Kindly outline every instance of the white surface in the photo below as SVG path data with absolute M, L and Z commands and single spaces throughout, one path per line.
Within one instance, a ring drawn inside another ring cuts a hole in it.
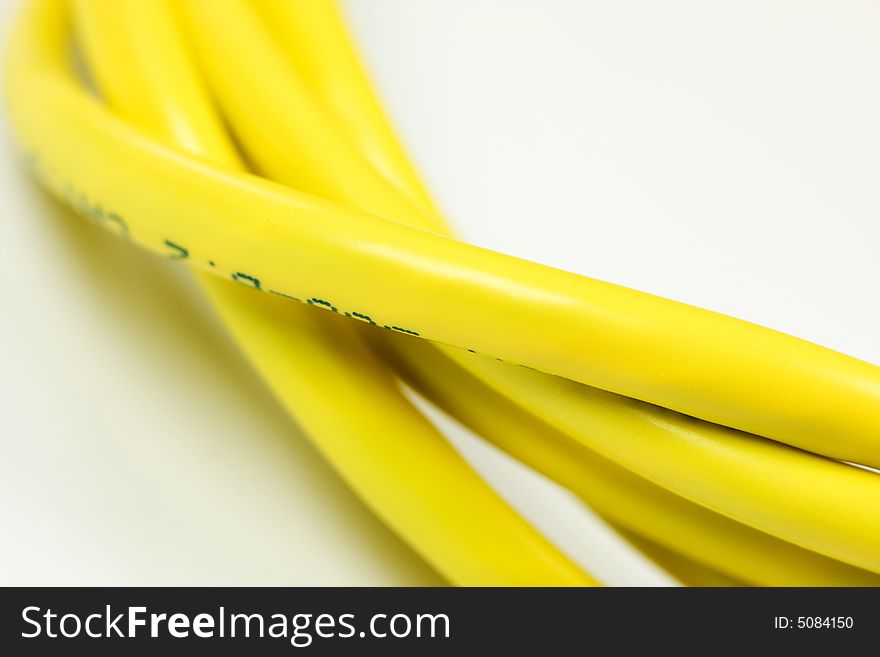
M 358 40 L 405 140 L 438 198 L 464 236 L 481 245 L 744 317 L 827 345 L 873 362 L 880 362 L 880 261 L 875 254 L 880 235 L 880 4 L 866 0 L 814 1 L 576 0 L 348 0 L 346 4 Z M 190 287 L 185 271 L 137 251 L 60 210 L 23 177 L 11 156 L 5 123 L 0 168 L 0 287 L 4 304 L 0 337 L 0 584 L 431 584 L 438 580 L 416 557 L 366 512 L 273 402 Z M 618 555 L 613 540 L 566 498 L 453 428 L 455 442 L 574 556 L 612 583 L 661 582 L 655 573 Z M 1 0 L 7 28 L 10 2 Z

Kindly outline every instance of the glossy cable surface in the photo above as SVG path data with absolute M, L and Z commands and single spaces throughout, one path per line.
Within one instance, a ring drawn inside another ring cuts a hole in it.
M 358 422 L 331 417 L 319 398 L 335 378 L 295 380 L 290 363 L 310 360 L 287 342 L 323 344 L 326 360 L 315 357 L 312 365 L 343 376 L 363 367 L 378 390 L 392 390 L 385 368 L 363 349 L 349 327 L 292 304 L 270 298 L 289 297 L 390 331 L 392 350 L 406 356 L 410 335 L 438 340 L 651 401 L 835 457 L 876 465 L 879 387 L 876 367 L 744 322 L 468 246 L 439 235 L 446 230 L 387 125 L 351 50 L 340 38 L 341 24 L 330 3 L 258 0 L 253 8 L 238 0 L 188 0 L 181 11 L 220 108 L 261 173 L 286 184 L 287 188 L 242 173 L 225 136 L 209 127 L 217 118 L 178 71 L 177 85 L 162 78 L 170 63 L 155 55 L 135 60 L 101 55 L 132 50 L 110 27 L 94 27 L 92 61 L 101 78 L 117 80 L 104 90 L 110 102 L 149 132 L 140 134 L 98 108 L 63 70 L 63 23 L 57 3 L 41 0 L 30 7 L 13 42 L 6 83 L 14 124 L 37 172 L 53 189 L 94 220 L 153 249 L 268 293 L 262 297 L 220 281 L 205 283 L 235 335 L 292 413 L 328 417 L 306 427 L 313 436 L 358 432 Z M 571 381 L 457 350 L 444 349 L 469 374 L 567 440 L 573 439 L 676 494 L 669 499 L 688 499 L 769 534 L 864 568 L 880 570 L 880 521 L 875 513 L 880 485 L 876 475 L 760 438 Z M 418 426 L 417 434 L 430 435 L 393 390 L 383 402 L 391 409 L 370 431 Z M 458 504 L 465 507 L 471 490 L 487 503 L 486 516 L 507 518 L 509 529 L 522 530 L 480 482 L 470 482 Z M 816 563 L 839 564 L 841 577 L 863 578 L 869 574 L 815 555 Z M 424 527 L 418 544 L 437 544 L 436 530 Z M 146 62 L 137 81 L 123 79 L 137 62 Z M 537 445 L 523 459 L 539 463 L 545 451 Z M 98 2 L 82 3 L 90 12 L 115 11 Z M 354 401 L 350 419 L 374 407 Z M 440 448 L 456 473 L 465 465 Z M 533 536 L 525 542 L 539 552 L 548 548 Z M 425 454 L 412 447 L 414 465 Z M 634 476 L 621 469 L 611 480 Z M 356 472 L 363 458 L 347 465 Z M 450 481 L 438 476 L 438 490 Z

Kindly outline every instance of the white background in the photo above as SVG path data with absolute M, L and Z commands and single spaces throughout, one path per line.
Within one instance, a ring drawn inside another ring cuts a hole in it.
M 347 0 L 345 8 L 365 58 L 412 155 L 462 236 L 480 245 L 737 315 L 880 364 L 880 3 L 867 0 L 615 0 Z M 0 584 L 434 584 L 438 577 L 366 511 L 271 399 L 191 287 L 185 270 L 148 256 L 63 212 L 20 173 L 4 121 L 0 160 Z M 611 584 L 662 583 L 669 580 L 627 554 L 574 501 L 451 427 L 456 443 L 574 557 Z M 15 1 L 0 0 L 5 35 Z

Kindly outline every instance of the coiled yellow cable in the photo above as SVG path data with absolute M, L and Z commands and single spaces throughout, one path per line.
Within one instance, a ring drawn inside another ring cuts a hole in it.
M 425 337 L 511 360 L 790 443 L 819 454 L 878 464 L 877 433 L 880 426 L 880 377 L 877 368 L 748 323 L 491 253 L 436 235 L 445 228 L 384 120 L 330 2 L 258 0 L 255 9 L 238 0 L 182 3 L 190 35 L 219 104 L 248 154 L 260 171 L 286 184 L 343 203 L 339 206 L 236 172 L 238 164 L 197 84 L 173 68 L 178 38 L 151 20 L 143 3 L 80 2 L 80 14 L 92 64 L 111 105 L 150 131 L 150 139 L 102 113 L 62 70 L 63 14 L 52 0 L 38 0 L 27 12 L 12 45 L 7 80 L 13 122 L 39 173 L 57 191 L 94 219 L 156 250 L 270 293 L 261 296 L 219 281 L 207 284 L 213 300 L 271 386 L 376 510 L 455 582 L 586 583 L 589 581 L 494 498 L 457 457 L 401 399 L 380 365 L 343 323 L 269 296 L 289 296 L 395 333 Z M 709 540 L 704 562 L 748 582 L 837 584 L 872 583 L 875 576 L 787 542 L 880 572 L 880 526 L 874 510 L 880 497 L 877 475 L 648 404 L 450 348 L 445 352 L 481 380 L 496 409 L 512 401 L 542 429 L 508 448 L 577 491 L 579 477 L 593 475 L 584 463 L 605 461 L 577 444 L 553 458 L 555 434 L 560 442 L 574 439 L 683 497 L 758 528 L 765 534 L 700 508 L 608 463 L 607 490 L 647 491 L 638 502 L 608 505 L 619 521 L 636 530 L 636 507 L 660 492 L 658 509 L 684 509 L 678 517 L 691 519 L 702 514 L 737 537 L 746 550 L 770 545 L 766 570 L 747 575 L 742 550 L 727 550 Z M 382 484 L 393 480 L 439 510 L 438 518 L 412 523 L 413 508 L 390 496 Z M 159 53 L 138 51 L 118 28 L 128 11 L 152 30 Z M 383 342 L 398 365 L 417 353 L 430 363 L 435 350 L 404 337 Z M 492 522 L 455 533 L 455 521 L 465 509 Z M 336 417 L 323 389 L 345 389 L 346 417 Z M 667 526 L 647 532 L 681 551 L 689 540 L 676 540 Z M 437 476 L 408 478 L 396 470 L 434 468 Z M 684 539 L 697 523 L 679 525 L 678 535 Z M 201 158 L 160 147 L 154 139 Z M 523 548 L 502 557 L 503 545 Z M 583 493 L 594 505 L 603 496 Z
M 596 456 L 569 446 L 558 448 L 561 442 L 546 425 L 536 428 L 538 423 L 525 417 L 523 411 L 495 398 L 478 382 L 470 380 L 428 346 L 419 344 L 402 345 L 392 342 L 391 355 L 406 360 L 410 376 L 417 371 L 421 376 L 415 384 L 429 393 L 429 397 L 446 401 L 446 408 L 479 433 L 581 495 L 599 509 L 614 508 L 612 516 L 636 526 L 647 525 L 654 536 L 662 536 L 661 541 L 747 581 L 766 584 L 811 584 L 875 583 L 879 580 L 866 573 L 817 556 L 692 506 L 676 496 L 664 493 Z M 361 151 L 402 190 L 411 192 L 414 199 L 425 201 L 424 189 L 409 182 L 417 179 L 393 136 L 349 44 L 333 3 L 259 0 L 255 4 L 291 61 L 340 121 Z M 446 230 L 437 214 L 431 228 Z M 583 467 L 585 456 L 589 464 L 606 463 L 606 468 Z M 631 500 L 638 498 L 628 509 L 624 500 Z
M 192 264 L 206 268 L 208 259 L 224 263 L 223 275 L 242 273 L 270 288 L 304 300 L 318 299 L 341 311 L 364 314 L 390 329 L 473 350 L 563 376 L 836 457 L 871 465 L 880 465 L 876 428 L 880 423 L 880 374 L 877 367 L 784 335 L 714 313 L 491 252 L 303 196 L 256 179 L 199 166 L 188 158 L 168 158 L 152 147 L 136 155 L 143 165 L 165 168 L 164 178 L 185 181 L 189 193 L 151 194 L 151 204 L 132 207 L 124 202 L 141 182 L 116 180 L 111 190 L 98 174 L 79 173 L 80 184 L 113 208 L 124 208 L 132 238 L 155 250 L 167 251 L 166 241 L 174 238 L 193 253 Z M 222 99 L 225 80 L 246 76 L 266 92 L 256 97 L 240 97 L 240 112 L 259 104 L 260 120 L 250 116 L 254 134 L 270 142 L 279 137 L 306 145 L 336 140 L 323 130 L 307 136 L 270 133 L 265 125 L 290 124 L 292 117 L 276 107 L 294 105 L 300 121 L 315 118 L 295 100 L 297 89 L 260 84 L 282 72 L 261 59 L 269 45 L 255 40 L 239 4 L 222 1 L 202 5 L 203 28 L 197 34 L 223 36 L 210 61 L 223 74 L 211 76 Z M 15 108 L 24 96 L 10 95 L 15 121 L 26 144 L 41 113 L 26 122 Z M 208 185 L 227 203 L 191 211 Z M 350 187 L 345 158 L 327 162 L 337 169 L 338 187 Z M 261 155 L 295 158 L 267 147 Z M 234 104 L 236 89 L 228 89 L 227 114 Z M 100 144 L 96 135 L 80 132 L 77 137 Z M 214 235 L 203 229 L 209 220 Z
M 392 361 L 410 384 L 472 430 L 523 462 L 572 491 L 613 524 L 722 573 L 752 585 L 775 586 L 880 586 L 880 575 L 853 567 L 802 548 L 708 510 L 633 474 L 548 425 L 509 400 L 425 343 L 418 343 L 405 350 L 382 349 L 387 359 Z
M 880 488 L 880 479 L 872 475 L 789 448 L 633 400 L 476 355 L 447 349 L 446 353 L 545 421 L 621 464 L 686 497 L 770 533 L 853 564 L 875 570 L 880 566 L 880 521 L 874 511 Z M 280 20 L 260 23 L 242 0 L 215 2 L 185 0 L 194 41 L 221 107 L 251 159 L 271 178 L 309 191 L 332 195 L 335 200 L 418 226 L 441 230 L 438 218 L 413 207 L 408 198 L 388 185 L 381 187 L 368 163 L 347 148 L 342 121 L 334 121 L 267 33 L 267 24 L 280 25 Z M 248 52 L 262 64 L 254 71 L 245 63 L 233 62 L 235 52 Z M 254 114 L 248 108 L 271 103 L 271 111 Z M 236 24 L 235 36 L 223 35 L 222 24 Z M 731 449 L 730 458 L 716 459 L 719 448 Z M 344 186 L 332 189 L 336 178 L 344 179 Z M 344 151 L 346 156 L 334 159 L 327 154 Z
M 880 424 L 880 368 L 752 324 L 599 281 L 573 275 L 387 223 L 381 229 L 383 245 L 374 245 L 363 229 L 376 223 L 363 216 L 357 227 L 346 221 L 332 226 L 354 240 L 346 264 L 361 277 L 363 284 L 338 290 L 328 282 L 320 288 L 335 308 L 381 312 L 379 324 L 402 327 L 404 331 L 562 376 L 835 457 L 871 465 L 880 463 L 880 447 L 875 430 Z M 226 116 L 262 172 L 336 200 L 361 199 L 354 205 L 397 221 L 432 229 L 437 227 L 404 197 L 374 183 L 375 173 L 363 158 L 354 157 L 295 69 L 278 56 L 278 47 L 264 38 L 266 31 L 241 0 L 183 2 L 194 17 L 192 35 L 211 83 Z M 267 258 L 260 269 L 274 279 L 273 266 Z M 386 275 L 405 275 L 407 280 L 393 285 Z M 381 257 L 381 269 L 372 258 L 362 259 L 367 254 Z M 320 173 L 333 170 L 332 181 Z M 308 166 L 299 155 L 308 152 Z
M 477 433 L 577 493 L 604 514 L 714 568 L 760 585 L 876 585 L 879 581 L 874 575 L 800 549 L 701 509 L 632 476 L 589 451 L 572 445 L 565 437 L 477 381 L 426 344 L 385 339 L 383 347 L 389 360 L 395 361 L 408 381 Z M 252 2 L 297 70 L 327 105 L 368 160 L 400 190 L 411 194 L 436 220 L 430 227 L 440 231 L 447 230 L 395 137 L 350 44 L 335 2 L 287 0 L 256 0 Z M 665 568 L 670 559 L 660 559 Z
M 392 378 L 361 343 L 348 323 L 294 304 L 260 295 L 232 282 L 204 274 L 199 278 L 226 323 L 266 380 L 338 470 L 378 513 L 451 581 L 459 584 L 506 585 L 564 584 L 585 585 L 592 582 L 535 531 L 503 504 L 446 442 L 401 396 Z M 168 3 L 153 0 L 109 1 L 77 2 L 79 23 L 88 60 L 104 93 L 120 113 L 148 129 L 151 135 L 231 169 L 240 165 L 209 106 L 176 28 Z M 60 44 L 58 3 L 42 2 L 32 10 L 35 30 L 53 26 L 57 33 L 33 40 L 33 44 Z

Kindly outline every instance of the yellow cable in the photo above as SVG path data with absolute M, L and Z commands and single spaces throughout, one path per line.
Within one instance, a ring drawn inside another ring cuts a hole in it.
M 683 585 L 691 587 L 734 587 L 747 586 L 748 584 L 726 575 L 687 558 L 676 552 L 634 533 L 627 530 L 618 530 L 627 541 Z
M 348 131 L 362 153 L 386 178 L 404 192 L 408 192 L 436 217 L 438 230 L 447 230 L 390 126 L 353 48 L 335 2 L 331 0 L 253 0 L 268 27 L 293 64 Z M 391 359 L 402 359 L 422 377 L 419 390 L 437 402 L 438 385 L 446 410 L 468 408 L 467 419 L 457 414 L 470 428 L 562 484 L 576 491 L 586 476 L 591 481 L 589 470 L 580 469 L 576 478 L 560 476 L 560 467 L 543 468 L 548 463 L 555 465 L 552 458 L 529 459 L 531 450 L 554 452 L 555 443 L 546 448 L 544 442 L 559 437 L 539 432 L 515 443 L 520 449 L 511 450 L 511 438 L 534 430 L 535 422 L 522 422 L 523 411 L 474 382 L 466 381 L 469 377 L 429 347 L 398 339 L 387 339 L 383 341 Z M 722 541 L 712 556 L 726 566 L 732 561 L 745 566 L 745 572 L 755 574 L 748 561 L 756 558 L 762 561 L 768 553 L 761 549 L 730 555 L 735 544 L 724 532 L 716 531 L 712 534 Z M 785 572 L 790 577 L 770 577 L 769 582 L 805 583 L 816 569 L 796 569 L 798 560 L 775 559 L 770 569 L 771 573 Z M 666 532 L 663 537 L 693 548 L 688 533 L 679 526 L 675 532 Z M 652 506 L 667 497 L 679 498 L 654 489 L 646 500 Z M 636 504 L 625 516 L 631 521 L 641 517 L 644 505 Z M 835 576 L 823 579 L 821 575 L 814 580 L 831 586 L 843 581 Z M 843 566 L 857 576 L 852 581 L 865 582 L 867 573 Z M 601 490 L 600 499 L 613 501 L 614 490 Z M 705 559 L 706 544 L 702 541 L 698 555 Z M 701 533 L 704 527 L 697 523 L 687 528 Z M 561 467 L 562 474 L 579 468 Z M 624 498 L 631 498 L 630 489 L 624 488 Z M 474 421 L 475 415 L 485 421 Z M 636 485 L 635 492 L 643 490 Z
M 444 233 L 443 220 L 434 208 L 432 200 L 412 166 L 387 119 L 348 36 L 346 28 L 335 2 L 323 0 L 251 0 L 254 6 L 288 58 L 334 114 L 369 162 L 375 166 L 383 176 L 435 215 L 435 228 Z
M 411 383 L 484 437 L 606 511 L 637 529 L 642 518 L 649 534 L 685 553 L 755 583 L 782 585 L 842 585 L 877 584 L 880 579 L 869 573 L 808 552 L 705 510 L 626 472 L 587 449 L 571 445 L 564 436 L 482 385 L 427 345 L 406 339 L 384 339 L 385 356 L 401 364 Z M 396 138 L 355 54 L 333 0 L 254 0 L 254 4 L 286 55 L 335 116 L 362 153 L 385 176 L 432 211 L 432 205 Z M 442 232 L 449 230 L 435 211 L 425 225 Z
M 364 77 L 360 75 L 356 56 L 344 36 L 344 28 L 332 4 L 324 2 L 289 2 L 285 1 L 264 3 L 270 12 L 266 25 L 282 29 L 278 43 L 285 47 L 289 58 L 303 73 L 310 86 L 318 88 L 318 94 L 334 113 L 343 115 L 342 125 L 357 124 L 351 135 L 364 138 L 358 140 L 360 149 L 385 177 L 396 183 L 401 191 L 411 190 L 414 198 L 430 208 L 429 198 L 412 169 L 384 117 L 382 110 Z M 311 185 L 315 171 L 308 159 L 303 157 L 297 170 L 304 167 L 309 173 L 308 178 L 299 174 L 295 180 L 300 188 L 318 193 L 326 190 L 320 186 L 316 188 Z M 302 136 L 314 137 L 313 124 L 307 121 L 298 121 L 291 124 L 291 131 L 300 124 L 309 126 Z M 329 76 L 346 75 L 341 84 L 323 85 Z M 411 346 L 409 342 L 393 340 L 392 345 L 404 352 Z M 327 39 L 328 29 L 343 38 Z M 337 139 L 338 130 L 326 130 Z M 502 422 L 498 428 L 503 435 L 506 427 Z M 334 178 L 319 181 L 332 185 Z M 310 149 L 294 148 L 299 154 Z M 254 141 L 252 137 L 246 141 L 246 146 Z M 339 160 L 333 160 L 334 168 Z M 301 86 L 300 94 L 306 93 Z M 435 372 L 438 377 L 444 372 Z
M 823 458 L 770 441 L 558 378 L 554 386 L 547 386 L 546 378 L 529 371 L 473 358 L 470 365 L 500 392 L 515 397 L 522 406 L 559 430 L 611 460 L 684 497 L 771 534 L 832 557 L 880 573 L 880 517 L 876 512 L 880 491 L 880 475 Z
M 859 367 L 866 376 L 856 396 L 830 399 L 843 374 L 827 360 L 813 360 L 805 352 L 819 353 L 800 341 L 718 315 L 614 287 L 591 290 L 596 294 L 592 329 L 607 322 L 610 335 L 597 336 L 593 331 L 579 331 L 564 318 L 559 321 L 572 331 L 553 344 L 566 345 L 562 358 L 572 358 L 589 346 L 591 368 L 603 363 L 608 370 L 591 381 L 572 368 L 549 368 L 528 357 L 510 358 L 496 350 L 476 350 L 634 397 L 716 422 L 780 440 L 814 452 L 861 463 L 878 465 L 880 434 L 877 367 L 862 363 Z M 370 211 L 401 221 L 447 234 L 448 229 L 436 213 L 389 127 L 348 39 L 333 0 L 252 0 L 267 26 L 301 72 L 317 89 L 370 161 L 399 187 L 424 203 L 429 211 L 419 218 L 383 211 L 375 205 Z M 549 340 L 552 328 L 538 323 L 511 323 L 506 329 L 515 339 L 530 336 L 540 345 Z M 642 393 L 620 381 L 622 367 L 648 370 Z M 718 404 L 727 395 L 748 407 L 749 419 L 727 414 Z M 863 438 L 845 447 L 847 431 L 837 422 L 849 425 Z M 805 369 L 791 382 L 780 369 L 793 364 Z M 790 413 L 793 423 L 783 431 L 779 424 L 782 412 Z M 658 390 L 668 385 L 681 389 L 667 396 Z M 446 339 L 441 341 L 467 348 L 474 345 Z M 653 341 L 663 353 L 657 353 L 641 339 Z M 762 408 L 767 412 L 763 419 L 750 415 Z M 603 384 L 598 377 L 607 374 L 612 384 Z M 706 395 L 706 407 L 694 397 Z M 241 13 L 241 7 L 220 10 Z M 363 201 L 355 207 L 369 208 Z M 852 415 L 854 405 L 862 408 Z M 253 76 L 255 84 L 264 78 Z M 247 33 L 236 35 L 247 40 Z
M 204 273 L 199 279 L 227 326 L 273 390 L 343 476 L 380 515 L 451 581 L 461 584 L 587 584 L 591 581 L 499 500 L 436 431 L 401 395 L 385 369 L 362 344 L 347 322 L 280 299 L 274 299 Z M 99 85 L 118 113 L 146 128 L 157 138 L 231 168 L 241 166 L 208 102 L 166 0 L 76 0 L 78 30 Z
M 115 120 L 95 105 L 63 70 L 63 17 L 51 0 L 37 0 L 13 36 L 7 67 L 7 93 L 13 125 L 39 176 L 86 216 L 152 249 L 273 294 L 286 296 L 403 334 L 425 337 L 504 358 L 744 429 L 820 453 L 877 465 L 880 387 L 876 367 L 747 323 L 472 247 L 436 234 L 392 223 L 385 218 L 441 230 L 423 191 L 393 166 L 376 165 L 381 143 L 353 139 L 350 121 L 329 119 L 330 94 L 314 95 L 315 69 L 303 75 L 274 50 L 263 25 L 242 2 L 192 0 L 186 7 L 199 18 L 192 31 L 219 102 L 259 168 L 274 177 L 386 218 L 363 213 L 234 171 L 236 167 L 185 154 L 193 137 L 175 133 L 179 152 Z M 788 540 L 863 567 L 880 570 L 880 521 L 873 512 L 880 489 L 879 477 L 764 440 L 592 388 L 485 358 L 466 357 L 466 367 L 546 423 L 671 491 Z M 298 319 L 307 309 L 271 304 L 270 296 L 247 295 L 289 312 L 308 339 L 336 341 L 321 328 Z M 300 403 L 315 395 L 314 381 L 284 381 Z M 258 341 L 285 354 L 290 332 L 267 333 Z M 350 366 L 344 354 L 334 354 L 328 362 Z M 279 366 L 278 380 L 296 375 Z M 337 428 L 347 420 L 330 418 Z
M 232 264 L 240 271 L 294 297 L 319 300 L 338 310 L 367 316 L 384 326 L 529 366 L 825 454 L 870 465 L 880 464 L 880 368 L 750 323 L 482 249 L 272 187 L 261 181 L 226 178 L 179 162 L 189 194 L 153 194 L 152 221 L 138 221 L 142 208 L 127 208 L 135 236 L 157 249 L 172 230 L 191 250 Z M 409 221 L 419 214 L 407 206 L 408 197 L 383 194 L 357 159 L 340 147 L 340 139 L 308 96 L 294 69 L 273 54 L 260 25 L 244 3 L 233 0 L 201 0 L 184 4 L 199 16 L 192 30 L 212 85 L 241 139 L 253 145 L 247 150 L 262 171 L 284 159 L 286 172 L 326 196 L 346 194 L 374 199 L 376 211 L 400 221 Z M 212 236 L 204 232 L 206 207 L 168 225 L 170 214 L 183 212 L 199 188 L 209 185 L 229 202 L 211 212 Z M 106 188 L 82 175 L 82 184 L 109 202 L 130 192 Z M 316 164 L 336 172 L 331 181 L 311 174 Z M 302 166 L 297 150 L 310 150 L 310 167 Z M 163 163 L 168 175 L 177 178 L 177 167 Z M 248 82 L 248 94 L 231 81 Z M 297 121 L 311 126 L 308 131 L 294 129 Z
M 634 400 L 480 356 L 447 349 L 449 355 L 534 414 L 607 457 L 678 494 L 773 535 L 862 568 L 880 572 L 880 517 L 875 512 L 875 500 L 880 499 L 880 477 L 824 459 Z M 190 29 L 220 105 L 249 154 L 269 177 L 316 193 L 333 194 L 334 200 L 421 226 L 437 227 L 437 218 L 409 209 L 400 192 L 375 180 L 375 173 L 343 136 L 355 131 L 336 117 L 328 117 L 325 104 L 267 35 L 267 25 L 278 21 L 258 21 L 249 6 L 239 0 L 185 0 Z M 329 191 L 334 178 L 345 178 L 347 187 Z M 249 108 L 272 102 L 272 111 L 255 113 Z M 497 268 L 487 262 L 480 276 L 491 277 Z M 413 256 L 409 275 L 413 277 L 422 261 Z M 223 24 L 236 24 L 234 36 L 221 32 Z M 510 327 L 505 336 L 524 337 L 518 327 Z M 729 458 L 717 459 L 719 449 L 729 449 Z M 240 51 L 250 54 L 246 60 L 233 56 Z M 471 318 L 463 314 L 461 324 L 467 324 Z M 421 305 L 433 309 L 433 299 Z M 320 43 L 331 44 L 327 34 Z M 646 365 L 658 366 L 648 358 Z
M 536 418 L 427 344 L 415 341 L 407 350 L 393 349 L 386 344 L 380 345 L 385 359 L 393 362 L 409 384 L 463 424 L 517 459 L 570 490 L 609 521 L 714 570 L 754 585 L 769 586 L 880 586 L 880 575 L 833 560 L 756 530 L 691 502 L 631 473 Z

